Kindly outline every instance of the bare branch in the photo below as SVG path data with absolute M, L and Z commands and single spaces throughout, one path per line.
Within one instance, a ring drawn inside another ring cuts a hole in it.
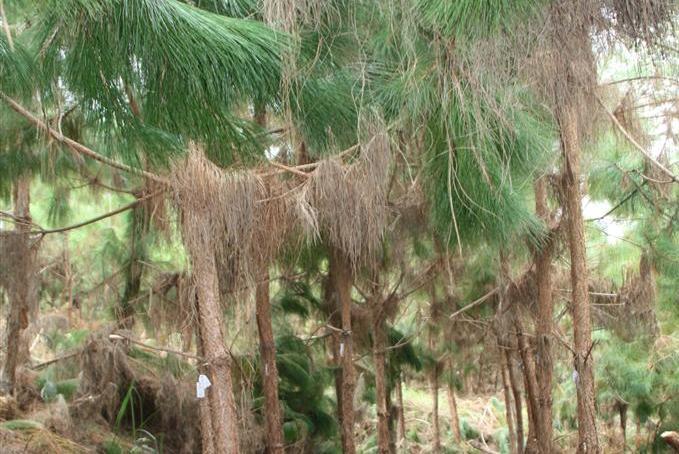
M 169 181 L 165 178 L 147 171 L 135 168 L 106 157 L 94 151 L 82 144 L 65 136 L 47 124 L 41 119 L 26 109 L 16 101 L 1 91 L 0 96 L 9 106 L 13 110 L 25 118 L 35 126 L 46 133 L 52 138 L 77 153 L 83 155 L 117 169 L 136 174 L 165 185 L 169 184 Z
M 598 102 L 617 128 L 630 143 L 636 148 L 653 164 L 670 178 L 674 182 L 679 182 L 676 176 L 668 169 L 659 162 L 635 140 L 627 130 L 623 126 L 613 113 L 608 110 L 601 99 L 597 97 Z

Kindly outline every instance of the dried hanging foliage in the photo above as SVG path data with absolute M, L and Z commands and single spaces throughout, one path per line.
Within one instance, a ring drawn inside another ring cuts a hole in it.
M 583 133 L 589 132 L 585 129 L 591 124 L 597 109 L 593 91 L 597 84 L 596 63 L 591 41 L 592 33 L 597 28 L 601 5 L 595 0 L 556 0 L 549 5 L 539 22 L 543 23 L 538 30 L 525 30 L 532 42 L 529 46 L 535 49 L 529 54 L 526 78 L 537 90 L 554 111 L 561 111 L 565 106 L 574 109 Z
M 517 55 L 518 59 L 526 58 L 526 65 L 519 65 L 525 72 L 525 78 L 555 111 L 567 106 L 575 110 L 583 136 L 589 133 L 596 124 L 595 120 L 598 109 L 594 92 L 597 87 L 597 72 L 594 49 L 602 48 L 608 49 L 617 42 L 638 44 L 643 43 L 650 47 L 661 45 L 668 35 L 674 33 L 673 19 L 679 10 L 677 2 L 670 0 L 556 0 L 548 4 L 541 16 L 531 23 L 520 25 L 512 36 L 513 42 L 512 49 L 520 49 L 525 55 Z M 510 54 L 515 54 L 516 50 L 510 50 Z
M 167 448 L 178 453 L 189 453 L 199 451 L 200 433 L 197 402 L 194 396 L 194 383 L 180 382 L 167 373 L 162 374 L 150 373 L 151 368 L 128 356 L 127 346 L 119 342 L 114 343 L 103 337 L 92 337 L 81 355 L 81 366 L 82 374 L 77 397 L 72 406 L 72 412 L 78 420 L 89 420 L 103 417 L 108 424 L 116 424 L 123 399 L 133 386 L 133 397 L 138 404 L 128 407 L 129 411 L 144 412 L 135 415 L 137 421 L 145 421 L 145 426 L 155 433 L 164 433 L 164 442 Z
M 507 296 L 511 304 L 521 308 L 525 313 L 532 314 L 536 314 L 537 298 L 537 288 L 536 275 L 535 271 L 531 269 L 520 276 L 517 280 L 513 280 L 509 285 L 507 291 Z
M 613 112 L 615 117 L 622 126 L 637 142 L 643 146 L 647 146 L 649 141 L 647 132 L 643 125 L 635 108 L 635 94 L 633 90 L 629 90 L 622 98 Z M 623 136 L 621 132 L 616 129 L 616 133 L 621 141 L 627 142 L 627 138 Z
M 616 293 L 613 284 L 604 280 L 590 282 L 591 301 L 594 309 L 593 318 L 597 325 L 613 330 L 620 338 L 629 341 L 639 337 L 655 340 L 659 336 L 660 332 L 655 310 L 656 294 L 655 279 L 653 266 L 648 256 L 644 253 L 640 260 L 638 272 L 630 270 L 626 271 L 623 284 Z
M 320 23 L 321 15 L 328 9 L 328 5 L 332 3 L 325 0 L 265 0 L 263 3 L 263 16 L 266 23 L 288 33 L 294 34 L 302 24 L 309 25 L 314 25 Z
M 147 311 L 149 319 L 155 331 L 158 332 L 162 328 L 182 333 L 183 350 L 188 350 L 191 344 L 194 331 L 197 321 L 195 283 L 192 278 L 184 273 L 167 273 L 159 276 L 152 288 L 152 298 Z
M 611 23 L 614 30 L 636 43 L 644 43 L 651 46 L 658 44 L 662 44 L 667 35 L 674 32 L 673 20 L 677 11 L 677 2 L 673 0 L 606 0 L 605 3 L 611 12 Z
M 354 266 L 368 262 L 378 251 L 389 217 L 389 211 L 387 203 L 387 190 L 391 158 L 389 139 L 385 133 L 377 133 L 368 143 L 355 163 L 349 166 L 343 166 L 340 160 L 331 158 L 321 161 L 312 176 L 309 189 L 306 193 L 308 203 L 316 216 L 318 229 L 327 242 L 343 252 Z
M 158 182 L 150 180 L 146 180 L 143 188 L 138 195 L 139 198 L 146 198 L 140 203 L 144 213 L 148 218 L 148 223 L 152 223 L 156 230 L 162 234 L 168 239 L 171 234 L 171 226 L 166 197 L 165 186 Z
M 289 196 L 291 192 L 286 183 L 272 179 L 264 179 L 252 171 L 225 172 L 209 161 L 198 147 L 194 146 L 186 159 L 174 168 L 172 181 L 176 202 L 181 211 L 183 236 L 188 247 L 194 250 L 214 251 L 219 259 L 220 283 L 224 285 L 221 291 L 230 292 L 236 287 L 245 284 L 244 280 L 252 279 L 259 267 L 268 263 L 277 253 L 289 230 L 291 221 Z
M 639 273 L 627 272 L 624 283 L 619 292 L 616 302 L 615 324 L 619 335 L 624 338 L 642 336 L 654 340 L 660 333 L 655 311 L 656 293 L 655 280 L 653 266 L 648 256 L 644 254 L 639 261 Z

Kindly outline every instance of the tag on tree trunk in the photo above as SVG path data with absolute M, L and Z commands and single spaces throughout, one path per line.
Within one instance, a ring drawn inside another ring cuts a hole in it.
M 343 357 L 344 349 L 344 344 L 345 343 L 341 342 L 339 348 L 339 353 L 340 357 Z
M 202 374 L 200 374 L 198 380 L 196 384 L 196 394 L 197 398 L 204 398 L 206 389 L 210 387 L 211 383 L 209 379 L 206 375 Z

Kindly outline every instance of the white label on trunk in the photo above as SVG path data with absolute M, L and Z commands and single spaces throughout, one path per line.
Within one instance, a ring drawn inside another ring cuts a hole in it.
M 206 389 L 210 387 L 211 383 L 209 379 L 206 375 L 200 374 L 198 378 L 198 380 L 196 384 L 196 394 L 197 398 L 204 398 Z
M 268 364 L 265 364 L 264 370 L 265 376 L 268 376 Z
M 202 374 L 200 374 L 198 379 L 198 383 L 199 383 L 206 389 L 211 386 L 211 383 L 209 379 L 206 375 Z
M 339 351 L 340 357 L 342 357 L 344 352 L 344 343 L 342 342 L 341 341 Z

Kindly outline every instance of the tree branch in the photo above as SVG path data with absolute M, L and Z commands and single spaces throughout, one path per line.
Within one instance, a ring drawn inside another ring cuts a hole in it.
M 85 221 L 69 226 L 53 229 L 42 229 L 30 232 L 33 234 L 46 235 L 46 234 L 59 233 L 79 228 L 91 224 L 95 223 L 106 218 L 111 217 L 133 208 L 140 203 L 159 194 L 159 192 L 155 192 L 132 202 L 115 210 Z
M 679 182 L 676 176 L 668 169 L 659 162 L 635 140 L 633 136 L 627 131 L 613 113 L 608 110 L 601 99 L 597 95 L 597 100 L 603 109 L 617 128 L 630 143 L 636 148 L 653 164 L 670 178 L 674 182 Z
M 633 196 L 638 192 L 638 189 L 636 189 L 631 192 L 612 208 L 604 214 L 598 217 L 594 218 L 587 219 L 584 221 L 589 222 L 596 221 L 604 219 L 606 217 L 615 211 L 619 208 Z
M 460 309 L 449 316 L 449 320 L 455 318 L 456 316 L 481 304 L 499 291 L 500 287 L 497 287 L 492 290 L 484 295 L 473 302 Z
M 47 124 L 41 119 L 26 109 L 16 101 L 1 91 L 0 96 L 9 106 L 14 111 L 25 118 L 31 123 L 39 129 L 43 131 L 56 141 L 64 145 L 76 153 L 83 155 L 117 169 L 136 174 L 157 182 L 168 185 L 169 181 L 165 178 L 147 171 L 135 168 L 106 157 L 94 151 L 82 144 L 65 136 Z

